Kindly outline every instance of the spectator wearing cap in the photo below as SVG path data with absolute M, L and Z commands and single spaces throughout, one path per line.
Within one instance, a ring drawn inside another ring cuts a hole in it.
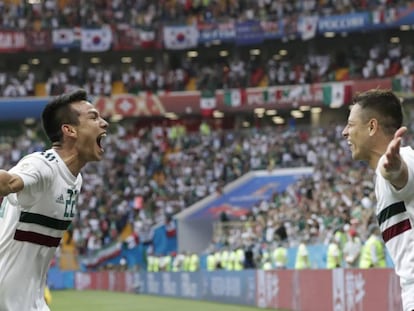
M 344 246 L 343 252 L 344 254 L 345 266 L 348 268 L 357 268 L 359 264 L 359 260 L 361 252 L 362 247 L 362 243 L 357 231 L 353 228 L 351 228 L 348 232 L 348 239 Z

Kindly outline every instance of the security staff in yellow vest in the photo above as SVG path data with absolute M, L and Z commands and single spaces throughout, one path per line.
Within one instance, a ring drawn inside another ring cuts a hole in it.
M 238 246 L 234 251 L 234 256 L 233 269 L 236 271 L 240 271 L 244 269 L 244 260 L 245 262 L 244 250 L 242 246 Z
M 173 254 L 172 270 L 173 272 L 177 272 L 182 271 L 184 262 L 185 256 L 183 253 Z
M 189 252 L 185 252 L 184 255 L 182 267 L 182 271 L 184 271 L 188 272 L 190 268 L 190 266 L 191 254 Z
M 297 249 L 295 264 L 295 269 L 308 269 L 311 267 L 310 263 L 308 250 L 304 240 L 302 240 Z
M 286 247 L 285 247 L 280 241 L 274 250 L 273 249 L 272 255 L 273 267 L 279 269 L 284 269 L 287 267 L 287 263 L 288 257 L 287 258 L 288 251 Z
M 189 261 L 188 271 L 190 272 L 194 272 L 199 270 L 199 258 L 198 254 L 194 253 L 192 253 L 189 258 L 190 258 Z
M 160 258 L 160 271 L 164 271 L 168 272 L 171 271 L 172 261 L 172 257 L 168 254 Z
M 272 264 L 270 258 L 270 257 L 266 259 L 263 259 L 266 261 L 262 262 L 261 267 L 262 270 L 271 270 L 273 269 Z
M 221 251 L 215 251 L 214 254 L 216 266 L 216 269 L 222 269 L 221 262 Z
M 159 272 L 159 264 L 160 260 L 159 256 L 151 254 L 150 253 L 147 257 L 147 271 L 150 272 Z
M 335 230 L 334 235 L 336 242 L 338 245 L 339 249 L 341 249 L 342 250 L 348 238 L 347 239 L 347 235 L 344 230 L 344 226 L 340 226 Z
M 206 261 L 207 271 L 215 271 L 217 266 L 216 259 L 216 255 L 215 253 L 211 251 L 207 256 Z
M 342 266 L 342 258 L 339 241 L 337 241 L 341 238 L 337 235 L 333 235 L 335 236 L 332 236 L 329 244 L 327 250 L 327 263 L 326 268 L 329 269 L 333 269 L 338 268 Z
M 149 272 L 153 272 L 153 266 L 154 258 L 153 260 L 154 256 L 151 254 L 147 254 L 147 271 Z
M 362 248 L 359 267 L 363 269 L 368 268 L 386 268 L 386 257 L 385 248 L 383 243 L 380 237 L 380 233 L 381 233 L 380 229 L 377 225 L 373 224 L 368 227 L 369 238 L 366 241 Z
M 236 255 L 234 249 L 230 249 L 228 253 L 229 254 L 228 257 L 226 270 L 230 271 L 234 270 L 234 263 L 236 259 Z
M 260 253 L 261 253 L 260 261 L 260 265 L 261 269 L 266 270 L 270 270 L 271 268 L 271 263 L 272 259 L 271 256 L 271 252 L 267 244 L 264 243 L 262 246 Z M 269 267 L 270 265 L 270 269 Z
M 223 270 L 231 270 L 228 268 L 232 268 L 230 266 L 230 252 L 227 246 L 224 246 L 223 250 L 221 251 L 220 258 L 220 263 Z

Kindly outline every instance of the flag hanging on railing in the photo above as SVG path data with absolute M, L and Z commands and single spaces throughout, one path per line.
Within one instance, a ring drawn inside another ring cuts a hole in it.
M 194 26 L 169 26 L 164 28 L 164 42 L 165 48 L 170 49 L 176 50 L 185 49 L 196 47 L 198 43 L 199 33 L 198 29 Z
M 112 44 L 112 29 L 108 26 L 103 26 L 105 27 L 90 29 L 81 29 L 81 50 L 87 52 L 101 52 L 106 51 L 110 49 Z

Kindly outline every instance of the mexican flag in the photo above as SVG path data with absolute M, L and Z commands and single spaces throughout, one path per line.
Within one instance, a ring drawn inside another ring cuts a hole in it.
M 238 107 L 242 105 L 246 102 L 246 90 L 244 89 L 228 89 L 224 91 L 224 104 L 228 106 L 234 107 Z
M 82 262 L 86 267 L 90 268 L 94 268 L 98 266 L 108 260 L 116 257 L 120 255 L 122 247 L 122 243 L 118 242 L 115 242 L 111 244 L 99 250 L 98 250 L 91 255 L 83 259 Z
M 275 97 L 277 101 L 281 101 L 284 100 L 289 99 L 289 89 L 286 87 L 279 87 L 281 88 L 277 88 L 275 92 Z
M 140 29 L 140 43 L 141 47 L 146 48 L 150 48 L 154 46 L 156 42 L 156 34 L 155 29 L 148 27 L 144 27 Z
M 263 103 L 274 103 L 275 101 L 275 97 L 274 99 L 271 95 L 273 94 L 271 90 L 268 89 L 270 88 L 264 88 L 262 91 L 262 97 Z
M 290 101 L 288 102 L 294 101 L 298 101 L 302 99 L 304 97 L 309 95 L 310 93 L 310 89 L 309 85 L 291 85 L 293 86 L 288 86 L 278 87 L 275 92 L 275 96 L 277 101 Z
M 200 99 L 200 105 L 201 113 L 202 115 L 207 117 L 212 115 L 214 110 L 216 107 L 216 101 L 215 92 L 212 90 L 205 90 L 201 92 Z
M 331 108 L 338 108 L 350 102 L 352 95 L 352 90 L 351 85 L 347 85 L 343 83 L 328 83 L 323 86 L 323 101 L 325 105 Z

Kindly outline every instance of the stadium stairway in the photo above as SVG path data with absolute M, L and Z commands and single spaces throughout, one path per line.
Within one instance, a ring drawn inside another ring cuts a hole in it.
M 264 75 L 260 81 L 258 86 L 261 87 L 267 87 L 268 85 L 268 80 L 266 75 Z
M 188 81 L 187 85 L 186 83 L 186 91 L 193 91 L 197 89 L 196 82 L 196 78 L 190 78 Z
M 77 258 L 77 253 L 75 244 L 73 240 L 70 236 L 69 232 L 66 231 L 62 239 L 63 242 L 61 246 L 61 249 L 59 261 L 59 266 L 61 270 L 67 270 L 72 271 L 79 270 L 79 264 Z
M 126 93 L 124 85 L 122 81 L 114 81 L 112 84 L 112 94 L 124 94 Z
M 46 88 L 46 84 L 44 83 L 37 83 L 35 86 L 35 96 L 38 97 L 46 97 L 47 95 Z

